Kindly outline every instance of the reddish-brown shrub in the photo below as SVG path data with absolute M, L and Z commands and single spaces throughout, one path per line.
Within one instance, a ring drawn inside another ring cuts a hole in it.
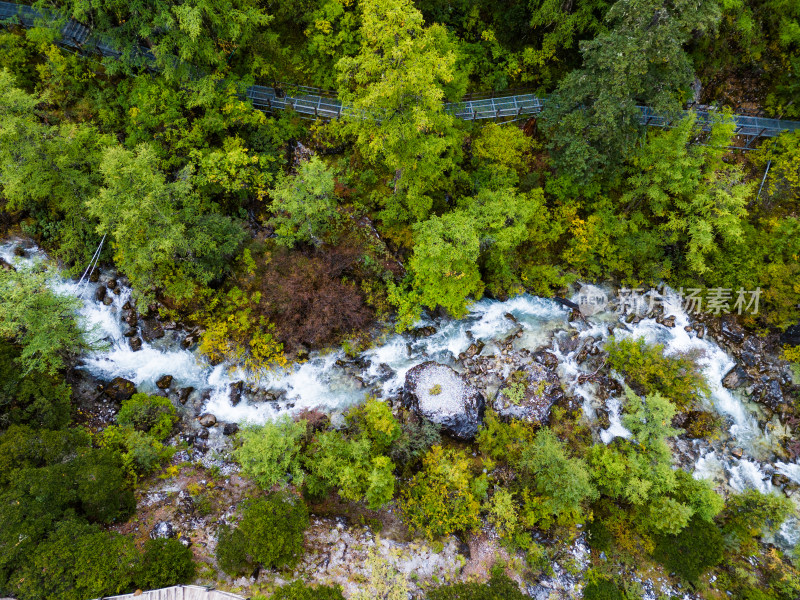
M 355 282 L 357 266 L 361 254 L 357 249 L 345 246 L 318 250 L 298 251 L 281 250 L 272 253 L 266 263 L 261 267 L 255 289 L 261 293 L 259 309 L 277 328 L 279 337 L 288 352 L 294 352 L 304 345 L 310 348 L 318 347 L 337 342 L 342 338 L 367 327 L 374 317 L 372 309 L 367 306 L 363 294 Z

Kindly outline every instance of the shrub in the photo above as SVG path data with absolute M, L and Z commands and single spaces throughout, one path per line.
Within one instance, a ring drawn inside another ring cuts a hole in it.
M 364 295 L 355 283 L 358 264 L 362 257 L 361 251 L 353 248 L 326 248 L 325 252 L 309 252 L 285 251 L 275 252 L 264 261 L 256 276 L 260 291 L 259 312 L 277 326 L 277 337 L 285 346 L 287 351 L 296 351 L 300 346 L 317 347 L 335 343 L 339 340 L 367 327 L 372 322 L 373 311 L 366 305 Z
M 681 407 L 688 407 L 710 393 L 708 386 L 695 360 L 688 355 L 668 356 L 664 355 L 664 346 L 660 344 L 648 346 L 644 338 L 633 339 L 629 338 L 618 339 L 610 337 L 605 347 L 608 354 L 608 365 L 623 375 L 630 386 L 641 395 L 657 392 L 672 400 Z
M 120 456 L 123 466 L 131 479 L 135 481 L 141 476 L 147 475 L 156 469 L 162 462 L 170 459 L 177 449 L 165 445 L 151 435 L 136 430 L 131 427 L 110 426 L 102 434 L 100 442 L 102 446 L 111 450 Z
M 167 438 L 178 419 L 175 407 L 168 398 L 137 393 L 128 400 L 124 401 L 116 418 L 118 424 L 124 427 L 129 427 L 141 432 L 148 433 L 159 441 Z
M 140 559 L 136 577 L 136 586 L 142 589 L 156 589 L 189 582 L 195 578 L 196 568 L 191 550 L 175 539 L 146 540 L 143 553 Z
M 271 207 L 274 215 L 270 221 L 281 244 L 291 247 L 298 243 L 312 243 L 318 246 L 321 242 L 320 237 L 324 236 L 335 222 L 337 216 L 335 192 L 335 172 L 323 163 L 317 155 L 300 164 L 296 175 L 280 176 L 271 194 L 273 201 Z
M 432 446 L 439 444 L 441 440 L 440 427 L 423 417 L 418 417 L 409 411 L 404 410 L 401 414 L 401 431 L 400 435 L 389 448 L 389 456 L 397 465 L 401 465 L 405 473 L 417 464 Z
M 519 519 L 513 496 L 508 490 L 502 489 L 497 489 L 494 494 L 488 506 L 488 520 L 493 525 L 500 536 L 507 540 L 511 540 L 516 532 L 519 525 Z
M 413 477 L 407 489 L 404 493 L 403 508 L 411 526 L 424 534 L 430 539 L 457 531 L 473 530 L 479 526 L 479 515 L 480 505 L 471 485 L 473 480 L 470 470 L 470 462 L 465 453 L 450 449 L 445 450 L 440 446 L 433 446 L 423 460 L 423 469 Z
M 710 568 L 715 566 L 723 559 L 724 545 L 722 534 L 716 525 L 695 516 L 689 521 L 688 525 L 676 535 L 660 535 L 655 538 L 656 543 L 654 557 L 670 571 L 675 572 L 689 583 L 696 584 L 701 576 Z
M 296 486 L 302 485 L 305 475 L 302 469 L 300 455 L 302 440 L 306 433 L 307 423 L 303 420 L 295 422 L 287 414 L 273 421 L 260 426 L 247 426 L 239 435 L 242 445 L 234 451 L 234 457 L 242 467 L 242 472 L 264 489 L 268 489 L 275 485 L 286 486 L 289 476 Z
M 720 517 L 723 532 L 728 542 L 735 547 L 743 551 L 750 551 L 755 547 L 757 537 L 761 535 L 765 530 L 774 532 L 792 512 L 792 505 L 788 498 L 775 494 L 764 494 L 756 490 L 746 490 L 746 491 L 730 497 Z
M 135 550 L 132 539 L 116 534 L 103 531 L 97 527 L 73 520 L 68 520 L 59 524 L 47 540 L 37 546 L 35 552 L 20 568 L 11 579 L 14 583 L 13 592 L 22 600 L 83 600 L 117 594 L 131 588 L 130 566 L 135 558 Z
M 259 564 L 267 568 L 276 568 L 293 567 L 298 562 L 303 550 L 303 533 L 309 522 L 308 510 L 301 499 L 288 494 L 275 494 L 268 497 L 250 501 L 244 506 L 240 523 L 235 529 L 221 528 L 217 548 L 217 558 L 220 565 L 229 575 L 240 575 L 252 570 Z
M 134 512 L 136 506 L 134 497 L 125 480 L 125 474 L 117 457 L 107 450 L 99 449 L 92 449 L 81 456 L 76 465 L 73 481 L 77 489 L 77 498 L 83 513 L 90 521 L 109 523 L 125 518 Z
M 290 584 L 277 588 L 269 598 L 269 600 L 345 600 L 339 585 L 334 586 L 318 585 L 314 587 L 309 586 L 300 581 L 295 581 Z
M 520 591 L 517 584 L 504 574 L 495 572 L 487 583 L 459 583 L 430 590 L 427 597 L 428 600 L 525 600 L 529 598 Z
M 201 337 L 199 350 L 213 362 L 226 361 L 233 365 L 240 365 L 247 370 L 257 373 L 275 366 L 282 367 L 288 363 L 283 351 L 283 346 L 276 338 L 274 325 L 263 316 L 255 315 L 261 296 L 258 291 L 250 297 L 234 286 L 226 295 L 221 295 L 210 302 L 211 313 L 205 320 L 205 329 Z
M 493 410 L 487 410 L 485 415 L 484 422 L 479 429 L 476 439 L 481 452 L 495 460 L 513 464 L 517 463 L 524 447 L 533 438 L 534 428 L 526 422 L 514 420 L 508 423 L 502 422 Z
M 520 469 L 538 496 L 533 514 L 537 523 L 546 528 L 555 523 L 564 524 L 582 519 L 582 502 L 597 498 L 597 492 L 591 481 L 591 475 L 584 460 L 567 456 L 564 446 L 547 427 L 539 430 L 530 444 L 525 447 L 519 462 Z
M 610 550 L 613 540 L 613 535 L 605 523 L 602 516 L 596 512 L 593 519 L 589 524 L 588 529 L 588 536 L 587 540 L 590 547 L 595 550 L 602 551 L 606 551 Z
M 602 578 L 595 578 L 594 580 L 587 583 L 584 588 L 583 595 L 584 600 L 625 600 L 625 595 L 613 580 Z
M 376 508 L 389 501 L 394 493 L 394 466 L 389 457 L 378 455 L 370 439 L 363 435 L 353 439 L 347 439 L 340 431 L 321 432 L 316 436 L 305 457 L 305 465 L 308 470 L 307 489 L 313 496 L 321 496 L 335 489 L 344 500 L 355 501 L 366 499 L 371 508 Z
M 237 576 L 251 571 L 254 567 L 248 553 L 248 539 L 245 533 L 238 527 L 231 527 L 227 525 L 222 525 L 218 532 L 218 537 L 216 549 L 216 559 L 221 569 L 226 573 L 232 576 Z
M 84 338 L 84 332 L 76 318 L 76 310 L 80 305 L 80 301 L 71 296 L 55 294 L 47 285 L 50 273 L 39 268 L 21 268 L 17 270 L 0 270 L 0 337 L 13 341 L 20 347 L 20 353 L 16 361 L 23 374 L 42 373 L 53 375 L 66 366 L 68 358 L 85 350 L 89 347 Z
M 21 374 L 19 366 L 20 351 L 7 341 L 0 339 L 0 429 L 16 424 L 29 423 L 34 426 L 49 429 L 59 429 L 70 422 L 70 411 L 71 391 L 69 386 L 61 381 L 59 377 L 37 372 Z
M 376 451 L 381 452 L 390 447 L 393 442 L 401 435 L 400 425 L 393 415 L 389 405 L 374 397 L 370 397 L 363 404 L 354 406 L 346 415 L 348 423 L 359 430 L 371 440 Z

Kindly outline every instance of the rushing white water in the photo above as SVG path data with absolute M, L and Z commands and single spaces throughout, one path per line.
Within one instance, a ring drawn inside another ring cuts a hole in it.
M 80 317 L 107 346 L 84 357 L 83 368 L 103 380 L 119 376 L 133 381 L 142 391 L 156 391 L 155 381 L 163 375 L 173 375 L 175 387 L 192 387 L 206 394 L 205 408 L 223 422 L 263 422 L 284 411 L 315 407 L 334 412 L 363 400 L 369 392 L 389 397 L 401 390 L 407 370 L 428 359 L 461 368 L 455 358 L 478 340 L 484 343 L 483 357 L 498 353 L 497 344 L 510 333 L 521 328 L 520 335 L 513 340 L 515 350 L 549 348 L 559 359 L 558 373 L 572 395 L 582 398 L 585 417 L 592 420 L 600 408 L 608 411 L 610 426 L 599 433 L 602 442 L 631 435 L 621 423 L 622 399 L 613 397 L 604 402 L 598 400 L 597 385 L 588 379 L 581 384 L 577 378 L 586 372 L 576 358 L 582 346 L 605 342 L 613 329 L 614 336 L 644 337 L 648 342 L 664 344 L 667 354 L 690 353 L 697 356 L 711 392 L 707 407 L 730 420 L 730 443 L 702 448 L 693 474 L 734 492 L 753 487 L 763 492 L 774 491 L 770 476 L 776 472 L 800 484 L 800 464 L 782 462 L 776 452 L 778 432 L 760 427 L 755 411 L 737 394 L 723 387 L 722 378 L 735 364 L 732 358 L 710 338 L 683 329 L 691 323 L 676 294 L 667 289 L 663 295 L 664 315 L 675 316 L 675 327 L 662 326 L 653 319 L 643 319 L 633 326 L 621 322 L 619 315 L 606 311 L 590 316 L 587 322 L 568 322 L 568 311 L 555 301 L 524 295 L 506 301 L 482 300 L 472 305 L 469 315 L 459 320 L 427 320 L 420 325 L 434 325 L 435 333 L 419 339 L 407 334 L 391 335 L 357 357 L 357 366 L 341 351 L 313 355 L 307 362 L 263 375 L 258 381 L 247 373 L 221 365 L 213 366 L 195 351 L 180 349 L 181 333 L 171 332 L 152 343 L 143 342 L 141 351 L 131 351 L 120 316 L 131 291 L 122 287 L 109 306 L 94 300 L 97 284 L 87 284 L 79 288 L 75 282 L 56 278 L 52 283 L 54 290 L 81 298 Z M 230 385 L 241 380 L 279 395 L 279 402 L 256 402 L 246 389 L 237 407 L 229 401 Z M 788 545 L 800 540 L 797 521 L 786 522 L 777 537 Z M 15 241 L 0 245 L 0 256 L 13 264 Z M 45 260 L 44 254 L 33 248 L 23 263 Z M 737 458 L 729 452 L 732 444 L 741 448 L 744 456 Z

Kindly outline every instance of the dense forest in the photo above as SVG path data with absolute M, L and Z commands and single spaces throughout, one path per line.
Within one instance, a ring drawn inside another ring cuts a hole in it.
M 752 141 L 737 134 L 736 113 L 800 121 L 800 3 L 795 0 L 40 0 L 31 4 L 42 15 L 31 28 L 13 16 L 0 26 L 0 232 L 8 260 L 0 258 L 0 594 L 24 600 L 78 600 L 195 582 L 275 600 L 508 600 L 531 597 L 635 600 L 662 597 L 794 600 L 800 596 L 800 539 L 786 533 L 800 517 L 800 131 Z M 259 422 L 220 423 L 203 408 L 210 397 L 162 372 L 143 385 L 120 378 L 87 379 L 87 360 L 113 345 L 81 317 L 84 303 L 121 309 L 127 350 L 157 352 L 164 330 L 207 367 L 246 373 L 230 401 L 250 405 L 263 378 L 327 356 L 351 368 L 389 338 L 415 343 L 472 314 L 477 302 L 507 304 L 530 295 L 565 305 L 562 329 L 575 335 L 521 348 L 526 323 L 497 344 L 477 337 L 440 372 L 409 369 L 402 392 L 366 385 L 361 400 L 333 412 L 294 404 Z M 606 331 L 573 295 L 588 283 L 612 291 L 680 290 L 708 308 L 677 328 L 668 307 L 645 315 L 628 313 Z M 407 569 L 371 549 L 345 579 L 309 577 L 322 540 L 340 530 L 413 558 Z M 340 119 L 312 119 L 290 110 L 257 111 L 244 93 L 255 83 L 289 96 L 313 86 L 353 109 Z M 444 104 L 517 93 L 547 98 L 541 113 L 520 118 L 461 120 Z M 676 351 L 632 330 L 643 321 L 728 353 L 723 389 L 708 379 L 708 355 Z M 451 400 L 449 376 L 476 387 L 474 430 L 437 421 L 424 407 Z M 739 420 L 711 409 L 724 392 L 750 408 L 763 446 L 736 438 Z M 63 44 L 60 29 L 72 19 L 87 26 L 114 54 Z M 150 531 L 169 504 L 192 516 L 179 534 Z M 734 461 L 722 479 L 700 477 L 696 466 L 713 454 Z M 761 486 L 731 483 L 748 465 L 772 465 Z M 585 408 L 595 400 L 620 407 L 610 420 Z M 670 126 L 644 127 L 640 107 L 648 106 Z M 425 567 L 449 556 L 455 561 L 445 577 Z M 84 278 L 94 297 L 65 292 Z M 152 498 L 165 491 L 159 514 Z

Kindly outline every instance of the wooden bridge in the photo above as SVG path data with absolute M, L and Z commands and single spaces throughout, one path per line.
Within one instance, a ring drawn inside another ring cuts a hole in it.
M 139 595 L 133 594 L 129 594 L 113 596 L 105 596 L 97 600 L 248 600 L 247 598 L 234 594 L 213 589 L 209 587 L 192 585 L 180 585 L 171 587 L 141 592 Z
M 303 86 L 287 85 L 279 88 L 255 85 L 246 89 L 244 93 L 256 109 L 266 112 L 281 110 L 291 110 L 302 117 L 312 119 L 334 119 L 343 117 L 353 119 L 380 119 L 381 115 L 359 110 L 338 101 L 336 93 Z M 17 23 L 29 28 L 39 23 L 51 23 L 60 27 L 60 45 L 83 52 L 96 53 L 106 57 L 120 58 L 123 53 L 114 47 L 111 41 L 82 24 L 55 14 L 38 12 L 29 6 L 0 1 L 0 22 Z M 530 93 L 509 94 L 485 97 L 470 97 L 458 102 L 444 104 L 445 111 L 460 119 L 471 121 L 503 121 L 534 117 L 544 110 L 547 99 Z M 744 144 L 740 149 L 751 149 L 759 139 L 776 137 L 785 132 L 800 131 L 800 122 L 734 114 L 735 133 Z M 674 122 L 655 113 L 648 107 L 640 106 L 640 123 L 644 126 L 667 128 Z M 715 112 L 693 110 L 702 129 L 708 132 L 715 116 Z M 145 63 L 153 63 L 155 58 L 148 48 L 138 47 L 132 53 Z M 684 116 L 690 111 L 683 111 Z

